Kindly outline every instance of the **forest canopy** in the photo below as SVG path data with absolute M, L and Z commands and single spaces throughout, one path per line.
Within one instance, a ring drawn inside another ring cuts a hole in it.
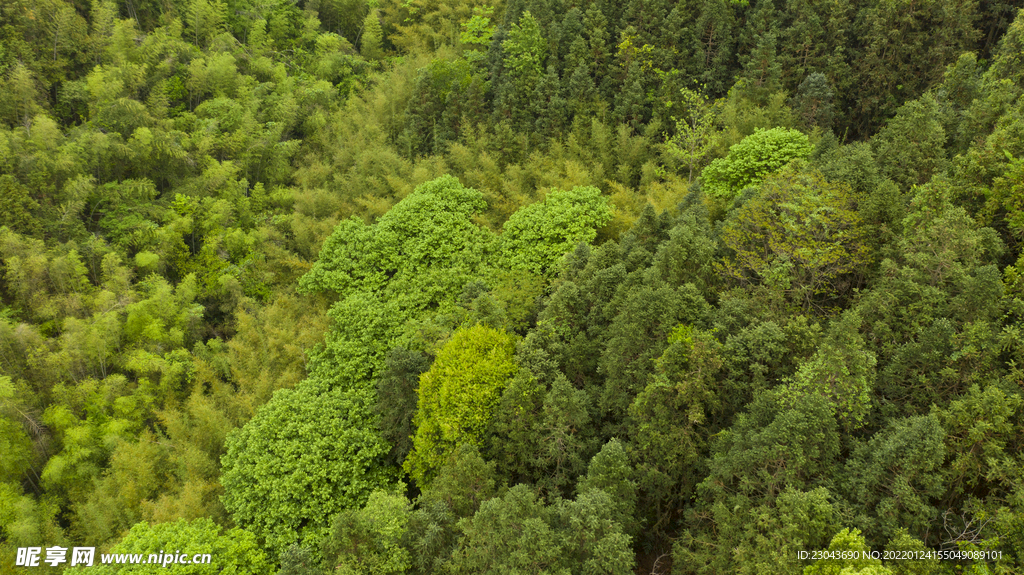
M 267 0 L 7 0 L 0 13 L 0 573 L 96 569 L 103 573 L 162 573 L 156 565 L 107 563 L 104 556 L 174 552 L 210 554 L 212 563 L 168 567 L 179 573 L 374 574 L 985 574 L 1024 570 L 1024 3 L 991 1 L 543 0 Z M 48 549 L 95 548 L 95 568 L 46 561 Z M 32 566 L 26 548 L 42 549 Z

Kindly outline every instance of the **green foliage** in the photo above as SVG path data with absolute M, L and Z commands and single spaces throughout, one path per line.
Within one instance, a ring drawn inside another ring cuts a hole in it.
M 899 560 L 891 561 L 887 565 L 895 575 L 930 575 L 942 572 L 941 561 L 936 557 L 923 558 L 931 551 L 919 540 L 902 531 L 888 543 L 885 550 L 891 553 L 891 556 L 899 556 L 904 553 L 913 554 L 920 558 L 914 561 L 903 561 Z
M 898 259 L 881 262 L 881 275 L 872 290 L 862 296 L 856 309 L 868 327 L 866 341 L 878 360 L 877 394 L 883 398 L 881 415 L 887 418 L 907 413 L 928 414 L 932 404 L 943 405 L 952 399 L 951 394 L 966 392 L 979 373 L 979 366 L 988 364 L 994 334 L 990 327 L 1000 312 L 994 304 L 1001 296 L 1003 288 L 997 269 L 991 263 L 1003 249 L 995 231 L 978 226 L 963 209 L 950 203 L 951 186 L 948 181 L 937 179 L 917 189 L 903 223 L 903 236 L 897 241 Z
M 520 79 L 526 79 L 535 78 L 541 74 L 547 53 L 547 43 L 542 36 L 537 19 L 527 10 L 522 15 L 517 23 L 508 30 L 508 37 L 502 43 L 502 48 L 506 56 L 506 64 L 513 74 Z
M 403 495 L 378 490 L 371 493 L 363 508 L 344 510 L 333 520 L 332 532 L 325 541 L 324 562 L 330 572 L 349 574 L 386 575 L 406 573 L 412 562 L 409 552 L 401 544 L 410 520 L 411 505 Z
M 23 474 L 27 472 L 33 458 L 31 438 L 22 424 L 30 427 L 36 423 L 31 415 L 25 412 L 25 405 L 20 405 L 18 390 L 13 380 L 8 375 L 0 376 L 0 413 L 3 417 L 0 421 L 0 426 L 3 426 L 3 432 L 0 438 L 4 443 L 4 452 L 8 454 L 0 468 L 0 482 L 11 482 L 19 480 Z
M 844 559 L 831 557 L 819 560 L 803 570 L 804 575 L 858 574 L 863 575 L 893 575 L 893 571 L 882 566 L 882 561 L 870 556 L 871 549 L 867 546 L 861 533 L 858 529 L 844 529 L 833 537 L 827 549 L 835 557 L 841 557 L 844 553 L 852 558 Z
M 940 514 L 932 502 L 944 492 L 946 475 L 941 467 L 947 452 L 942 440 L 944 433 L 937 415 L 896 419 L 868 441 L 858 444 L 852 456 L 847 462 L 844 484 L 849 501 L 853 502 L 857 513 L 855 522 L 881 541 L 894 536 L 901 527 L 912 534 L 925 535 Z
M 378 14 L 376 10 L 371 10 L 367 15 L 363 23 L 360 45 L 360 52 L 365 58 L 373 60 L 381 58 L 383 54 L 382 51 L 383 33 Z
M 585 391 L 574 388 L 562 374 L 548 370 L 528 360 L 519 360 L 524 363 L 506 388 L 494 413 L 489 432 L 488 450 L 503 475 L 510 477 L 512 482 L 530 481 L 546 492 L 569 495 L 575 480 L 585 471 L 588 459 L 596 450 L 591 426 L 593 402 Z M 547 358 L 535 334 L 520 344 L 519 357 L 535 359 Z
M 925 183 L 935 174 L 941 171 L 945 164 L 945 151 L 943 147 L 947 136 L 939 120 L 940 110 L 938 102 L 928 94 L 919 99 L 905 104 L 898 110 L 896 115 L 872 140 L 872 145 L 881 167 L 881 174 L 892 179 L 904 188 Z
M 827 532 L 834 527 L 834 510 L 828 489 L 821 487 L 805 492 L 787 486 L 770 504 L 741 501 L 717 502 L 706 516 L 715 526 L 717 532 L 713 538 L 702 536 L 694 537 L 685 531 L 682 540 L 673 547 L 673 572 L 682 574 L 693 573 L 715 573 L 724 570 L 746 574 L 782 572 L 797 572 L 800 567 L 797 551 L 824 548 Z M 717 552 L 721 548 L 730 549 L 734 552 L 724 554 Z
M 512 358 L 515 344 L 515 336 L 481 325 L 457 330 L 440 351 L 431 368 L 420 377 L 413 449 L 403 466 L 419 484 L 427 486 L 450 453 L 462 443 L 478 444 L 504 388 L 518 369 Z
M 685 499 L 691 495 L 705 473 L 704 460 L 708 453 L 708 421 L 720 407 L 715 388 L 716 379 L 723 365 L 721 344 L 712 333 L 681 324 L 669 336 L 669 345 L 655 361 L 656 369 L 645 389 L 638 394 L 629 409 L 630 416 L 638 423 L 631 434 L 633 441 L 633 458 L 636 462 L 637 476 L 644 495 L 642 516 L 647 518 L 649 529 L 660 531 L 672 520 Z
M 36 231 L 37 223 L 30 213 L 39 206 L 30 196 L 28 190 L 10 175 L 2 175 L 0 179 L 0 211 L 2 219 L 0 225 L 5 226 L 18 233 L 26 235 L 33 235 Z
M 420 501 L 421 506 L 433 503 L 441 503 L 457 518 L 471 517 L 483 502 L 497 494 L 496 484 L 495 463 L 484 460 L 475 445 L 464 443 L 458 446 L 444 463 L 435 479 L 423 493 Z
M 1010 474 L 1015 465 L 1013 454 L 1005 450 L 1016 438 L 1015 422 L 1024 399 L 1016 393 L 1008 393 L 997 386 L 989 384 L 985 387 L 973 386 L 960 398 L 951 402 L 948 407 L 938 412 L 946 434 L 947 451 L 950 455 L 947 493 L 968 493 L 981 488 L 986 488 L 994 493 L 1000 493 L 1011 484 Z
M 953 62 L 961 53 L 970 51 L 979 35 L 975 27 L 978 5 L 942 1 L 925 5 L 901 1 L 866 5 L 859 9 L 858 19 L 850 35 L 860 39 L 850 61 L 852 70 L 848 101 L 855 102 L 857 107 L 852 111 L 857 125 L 863 126 L 876 123 L 895 112 L 902 102 L 921 96 L 929 87 L 940 80 L 947 64 Z
M 344 220 L 325 242 L 318 260 L 298 284 L 306 291 L 331 291 L 343 296 L 358 291 L 393 293 L 425 306 L 444 289 L 461 289 L 467 279 L 480 268 L 491 251 L 492 235 L 472 222 L 471 216 L 484 207 L 481 192 L 462 186 L 454 177 L 445 176 L 419 186 L 376 223 L 370 226 L 357 219 Z M 422 294 L 410 293 L 410 284 L 417 285 L 423 290 Z
M 749 413 L 738 416 L 732 428 L 718 435 L 708 477 L 699 486 L 700 506 L 690 521 L 691 527 L 674 547 L 673 554 L 676 573 L 686 573 L 791 571 L 798 566 L 797 549 L 824 548 L 823 532 L 833 527 L 835 511 L 828 488 L 819 486 L 835 473 L 839 454 L 839 437 L 836 422 L 823 398 L 813 396 L 789 408 L 767 393 L 755 400 Z M 734 549 L 733 553 L 718 553 L 721 548 Z
M 778 171 L 794 159 L 808 157 L 813 150 L 806 136 L 794 129 L 773 128 L 768 130 L 758 130 L 730 148 L 727 157 L 714 160 L 701 173 L 704 190 L 710 196 L 727 200 L 731 199 L 744 188 L 758 184 L 768 176 Z
M 486 501 L 473 517 L 460 521 L 459 525 L 464 535 L 452 558 L 451 572 L 488 574 L 511 573 L 535 574 L 570 571 L 573 567 L 589 572 L 616 574 L 631 574 L 634 561 L 630 548 L 630 540 L 614 521 L 614 502 L 606 492 L 595 489 L 582 494 L 573 501 L 560 500 L 547 507 L 525 485 L 518 485 L 503 496 Z
M 460 41 L 464 44 L 475 44 L 481 46 L 487 46 L 490 42 L 495 29 L 489 16 L 493 14 L 494 8 L 490 6 L 474 8 L 474 15 L 468 21 L 461 24 L 463 31 L 460 36 Z
M 815 128 L 824 129 L 831 128 L 835 115 L 834 102 L 835 92 L 826 76 L 818 71 L 807 76 L 798 86 L 793 107 L 796 114 L 804 130 L 810 130 Z
M 543 201 L 524 207 L 517 211 L 505 222 L 501 242 L 503 259 L 511 269 L 522 269 L 538 274 L 553 273 L 562 256 L 576 247 L 579 242 L 590 243 L 595 239 L 598 229 L 609 221 L 611 214 L 607 200 L 596 187 L 578 187 L 568 191 L 550 190 Z
M 123 573 L 128 574 L 172 573 L 185 574 L 229 573 L 234 574 L 269 574 L 273 572 L 273 563 L 259 546 L 252 533 L 239 528 L 225 529 L 205 517 L 191 521 L 181 519 L 176 522 L 156 524 L 138 523 L 109 551 L 113 554 L 140 554 L 144 563 L 150 559 L 150 555 L 157 555 L 161 564 L 123 565 L 98 565 L 88 568 L 73 569 L 70 571 L 97 572 L 103 574 Z M 172 563 L 168 561 L 169 565 L 162 565 L 163 558 L 170 554 L 172 560 L 178 553 L 183 553 L 191 562 L 195 554 L 209 554 L 211 562 L 199 564 Z
M 380 464 L 379 459 L 389 448 L 375 432 L 370 396 L 325 389 L 308 380 L 294 390 L 279 390 L 246 426 L 228 436 L 227 451 L 222 460 L 225 507 L 236 522 L 250 530 L 276 555 L 293 543 L 315 543 L 328 532 L 330 517 L 341 510 L 362 505 L 374 490 L 381 488 L 394 474 Z
M 578 493 L 582 494 L 592 490 L 600 490 L 609 495 L 615 508 L 613 516 L 614 520 L 626 534 L 635 537 L 637 533 L 636 514 L 636 484 L 631 478 L 633 474 L 626 451 L 621 442 L 612 438 L 591 460 L 586 475 L 582 478 L 577 487 Z
M 695 169 L 699 170 L 710 152 L 714 149 L 717 124 L 722 105 L 720 101 L 711 102 L 701 93 L 684 88 L 680 92 L 679 105 L 685 115 L 675 119 L 676 134 L 666 140 L 666 150 L 673 156 L 681 160 L 688 169 L 688 181 L 693 182 Z
M 954 567 L 968 572 L 1018 573 L 1024 565 L 1021 382 L 1024 305 L 1022 16 L 1011 1 L 761 2 L 510 2 L 418 0 L 170 0 L 159 2 L 8 0 L 0 4 L 0 547 L 5 558 L 28 545 L 177 546 L 217 540 L 218 571 L 303 573 L 662 572 L 671 551 L 675 572 L 793 573 L 804 568 L 795 551 L 825 548 L 839 528 L 834 548 L 995 550 L 1001 560 Z M 954 568 L 950 563 L 896 561 L 879 564 L 809 566 L 835 572 L 933 573 Z M 408 495 L 394 490 L 400 463 L 415 473 Z
M 864 341 L 858 332 L 862 321 L 855 313 L 847 312 L 833 323 L 825 341 L 812 358 L 802 364 L 783 392 L 792 401 L 801 401 L 809 394 L 823 395 L 832 406 L 833 411 L 840 423 L 848 430 L 863 426 L 871 407 L 871 396 L 876 358 L 870 351 L 866 351 Z
M 377 397 L 376 410 L 380 416 L 379 426 L 382 437 L 392 446 L 389 457 L 396 466 L 400 466 L 413 448 L 412 437 L 414 432 L 413 419 L 416 412 L 417 392 L 420 375 L 430 367 L 430 359 L 421 353 L 397 347 L 388 352 L 384 369 L 377 383 Z
M 852 209 L 849 191 L 842 186 L 830 183 L 817 174 L 790 169 L 763 183 L 756 195 L 731 214 L 722 231 L 722 242 L 736 253 L 724 266 L 725 274 L 745 284 L 760 284 L 786 296 L 805 311 L 820 310 L 851 292 L 858 283 L 858 274 L 868 262 L 866 239 L 857 213 Z

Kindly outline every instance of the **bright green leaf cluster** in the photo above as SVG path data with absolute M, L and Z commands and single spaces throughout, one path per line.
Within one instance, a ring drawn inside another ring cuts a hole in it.
M 518 369 L 513 359 L 515 344 L 515 336 L 482 325 L 457 330 L 438 354 L 433 366 L 421 376 L 418 394 L 418 410 L 415 417 L 416 433 L 413 440 L 414 448 L 403 466 L 419 484 L 426 484 L 446 460 L 452 451 L 462 443 L 477 443 L 488 425 L 492 411 L 506 385 Z
M 611 219 L 611 212 L 607 200 L 596 187 L 576 187 L 569 191 L 551 190 L 543 201 L 525 206 L 516 211 L 505 223 L 501 243 L 502 257 L 507 266 L 513 269 L 522 269 L 538 274 L 551 273 L 563 255 L 575 248 L 580 243 L 590 243 L 596 238 L 597 230 Z
M 882 566 L 882 561 L 869 556 L 870 551 L 859 529 L 844 529 L 834 536 L 828 547 L 827 551 L 840 556 L 844 551 L 849 555 L 850 559 L 834 559 L 830 557 L 819 561 L 803 569 L 803 575 L 893 575 L 893 571 Z
M 298 541 L 316 542 L 327 533 L 331 516 L 342 510 L 362 505 L 373 491 L 387 484 L 393 474 L 378 461 L 389 449 L 376 432 L 371 408 L 373 396 L 353 390 L 324 390 L 313 381 L 307 380 L 292 390 L 279 390 L 249 423 L 229 436 L 222 464 L 223 503 L 237 523 L 251 530 L 276 554 Z
M 769 175 L 778 171 L 794 159 L 809 157 L 813 149 L 806 135 L 794 129 L 781 128 L 760 129 L 731 147 L 728 156 L 712 161 L 702 172 L 703 190 L 712 197 L 729 200 L 744 188 L 758 184 Z
M 181 519 L 173 523 L 149 524 L 144 522 L 134 525 L 124 538 L 110 550 L 111 554 L 141 554 L 142 564 L 99 565 L 99 556 L 94 558 L 95 566 L 72 569 L 72 573 L 97 573 L 101 575 L 152 575 L 160 573 L 175 575 L 268 575 L 273 573 L 273 562 L 259 546 L 252 533 L 239 528 L 225 529 L 208 518 L 201 518 L 190 521 Z M 182 554 L 191 562 L 195 555 L 209 554 L 210 563 L 171 563 L 162 565 L 166 555 Z M 147 563 L 154 554 L 161 563 L 157 564 Z

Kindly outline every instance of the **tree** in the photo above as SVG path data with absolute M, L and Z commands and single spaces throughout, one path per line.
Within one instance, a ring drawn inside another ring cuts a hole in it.
M 420 185 L 371 226 L 356 218 L 343 220 L 324 242 L 319 258 L 310 271 L 299 280 L 301 290 L 334 292 L 343 298 L 358 291 L 379 293 L 417 311 L 439 305 L 443 300 L 457 296 L 468 281 L 475 278 L 493 252 L 494 235 L 474 223 L 471 217 L 486 206 L 479 191 L 462 186 L 453 176 L 443 176 Z
M 496 235 L 472 222 L 472 215 L 485 206 L 480 192 L 462 186 L 455 177 L 445 176 L 422 184 L 373 224 L 368 225 L 358 218 L 344 219 L 324 242 L 317 262 L 299 281 L 300 290 L 306 292 L 332 292 L 340 297 L 328 313 L 336 323 L 330 331 L 322 360 L 311 371 L 323 366 L 320 376 L 334 385 L 369 387 L 384 367 L 385 354 L 397 344 L 409 344 L 399 340 L 413 321 L 421 321 L 435 312 L 451 312 L 467 283 L 478 279 L 489 270 L 496 250 Z
M 585 476 L 581 478 L 576 491 L 581 494 L 594 490 L 600 490 L 609 495 L 614 505 L 613 519 L 627 535 L 635 537 L 639 528 L 639 524 L 636 518 L 637 486 L 632 479 L 634 472 L 629 462 L 629 458 L 623 443 L 613 438 L 591 459 Z
M 995 302 L 1002 297 L 1004 286 L 995 263 L 1004 248 L 995 231 L 981 226 L 961 207 L 954 206 L 950 199 L 955 189 L 949 180 L 937 178 L 917 188 L 902 224 L 903 234 L 896 242 L 894 259 L 881 261 L 878 281 L 859 298 L 856 309 L 863 321 L 865 342 L 879 360 L 875 392 L 881 398 L 879 415 L 884 419 L 910 414 L 929 414 L 932 405 L 944 405 L 971 387 L 992 364 L 997 332 L 993 327 L 1001 312 Z
M 1013 480 L 1010 476 L 1016 464 L 1013 452 L 1020 439 L 1020 429 L 1016 426 L 1024 399 L 1017 393 L 1009 393 L 994 382 L 983 386 L 973 385 L 965 394 L 937 412 L 946 433 L 945 440 L 946 450 L 949 455 L 946 499 L 968 497 L 973 493 L 984 492 L 989 500 L 1006 498 Z
M 460 521 L 459 526 L 464 535 L 453 555 L 450 569 L 453 574 L 467 574 L 496 575 L 504 573 L 540 574 L 549 573 L 566 573 L 575 570 L 613 575 L 626 575 L 632 572 L 634 561 L 630 548 L 630 537 L 622 533 L 614 518 L 614 502 L 608 494 L 598 489 L 590 489 L 572 501 L 561 500 L 546 506 L 526 485 L 517 485 L 501 497 L 485 501 L 473 517 Z
M 655 361 L 656 368 L 647 385 L 635 398 L 628 411 L 635 424 L 631 434 L 631 452 L 641 493 L 640 516 L 646 518 L 646 530 L 662 534 L 676 517 L 706 472 L 706 461 L 711 420 L 721 407 L 715 391 L 723 362 L 721 358 L 722 346 L 712 333 L 683 324 L 676 327 L 668 337 L 668 346 Z
M 227 4 L 218 0 L 190 0 L 187 5 L 184 23 L 190 30 L 194 45 L 207 48 L 215 35 L 227 24 Z
M 590 243 L 595 239 L 598 229 L 612 219 L 607 199 L 595 187 L 576 187 L 569 191 L 554 189 L 548 192 L 543 201 L 519 208 L 503 225 L 504 231 L 501 237 L 503 259 L 510 268 L 526 270 L 538 274 L 552 274 L 557 268 L 557 264 L 564 254 L 572 250 L 581 242 Z
M 689 203 L 668 233 L 670 239 L 658 246 L 651 268 L 647 273 L 660 279 L 670 285 L 681 286 L 687 284 L 693 284 L 707 301 L 714 301 L 717 293 L 716 288 L 719 282 L 719 275 L 715 267 L 715 255 L 718 249 L 718 239 L 712 229 L 708 210 L 702 201 L 703 197 L 695 194 L 688 197 L 681 206 Z
M 816 128 L 827 130 L 831 128 L 835 116 L 834 103 L 835 93 L 827 77 L 819 71 L 808 75 L 799 85 L 792 105 L 804 129 L 809 130 Z
M 32 439 L 23 426 L 28 427 L 38 426 L 38 422 L 30 415 L 24 411 L 25 407 L 16 400 L 16 388 L 12 379 L 7 376 L 0 376 L 0 441 L 4 451 L 7 455 L 0 466 L 0 483 L 7 484 L 13 484 L 20 480 L 30 469 L 33 458 L 33 450 Z
M 30 130 L 31 119 L 39 108 L 37 102 L 39 90 L 33 72 L 27 68 L 24 64 L 19 62 L 9 73 L 9 79 L 4 83 L 5 92 L 10 94 L 11 100 L 4 105 L 10 123 L 14 125 L 21 124 Z
M 495 80 L 496 105 L 495 111 L 499 118 L 511 118 L 513 126 L 528 131 L 534 129 L 535 123 L 530 113 L 532 100 L 539 81 L 545 75 L 548 44 L 542 33 L 538 20 L 528 10 L 521 14 L 518 21 L 509 27 L 500 44 L 503 56 L 502 63 L 506 76 Z
M 859 529 L 844 529 L 833 537 L 828 547 L 829 556 L 803 569 L 803 575 L 893 575 L 892 571 L 882 565 L 882 560 L 871 557 L 869 549 Z M 844 554 L 849 557 L 845 559 L 841 558 Z
M 412 563 L 410 553 L 402 544 L 408 528 L 411 512 L 411 504 L 400 492 L 403 485 L 399 483 L 399 490 L 394 493 L 378 490 L 371 493 L 365 505 L 360 509 L 344 509 L 334 518 L 331 532 L 324 541 L 324 565 L 329 572 L 347 575 L 389 575 L 406 573 Z
M 946 134 L 939 119 L 940 115 L 939 105 L 933 96 L 927 94 L 919 99 L 907 103 L 900 107 L 896 115 L 871 141 L 882 175 L 893 179 L 905 189 L 926 183 L 935 174 L 939 172 L 946 163 L 944 145 L 946 141 Z
M 847 461 L 843 484 L 845 494 L 854 505 L 855 521 L 863 530 L 870 541 L 883 542 L 896 535 L 900 528 L 926 540 L 935 541 L 934 524 L 938 517 L 938 509 L 934 504 L 945 488 L 946 473 L 942 466 L 947 451 L 943 443 L 944 431 L 936 414 L 890 420 L 889 424 L 868 441 L 858 443 L 853 454 Z
M 476 447 L 469 444 L 462 444 L 457 448 L 438 473 L 435 479 L 417 500 L 417 509 L 412 513 L 403 546 L 409 550 L 412 561 L 410 573 L 418 575 L 448 572 L 448 567 L 461 534 L 457 524 L 459 520 L 473 516 L 484 502 L 493 498 L 498 493 L 494 463 L 485 462 Z
M 364 20 L 360 44 L 360 52 L 365 58 L 373 60 L 378 59 L 382 56 L 382 49 L 383 33 L 378 13 L 376 9 L 371 9 Z
M 223 504 L 235 521 L 250 530 L 276 555 L 293 543 L 314 544 L 328 532 L 331 516 L 344 509 L 362 506 L 375 489 L 381 488 L 392 479 L 393 473 L 379 463 L 389 448 L 376 433 L 371 394 L 327 388 L 325 383 L 308 378 L 293 390 L 278 390 L 246 425 L 229 435 L 222 463 Z
M 502 43 L 502 48 L 505 54 L 505 64 L 517 79 L 537 79 L 543 72 L 543 66 L 547 53 L 547 42 L 542 36 L 537 19 L 527 10 L 522 15 L 517 23 L 513 24 L 507 33 L 507 37 Z
M 252 533 L 239 528 L 225 529 L 206 517 L 189 521 L 182 519 L 172 523 L 150 524 L 144 522 L 136 524 L 109 552 L 116 555 L 137 554 L 141 556 L 142 564 L 125 563 L 108 565 L 97 564 L 88 568 L 80 568 L 84 572 L 96 572 L 102 575 L 171 573 L 185 575 L 201 575 L 219 573 L 265 575 L 273 574 L 273 563 L 259 546 Z M 197 554 L 209 556 L 209 563 L 202 558 L 196 559 Z M 156 563 L 148 563 L 154 554 L 158 557 Z
M 521 367 L 505 389 L 494 412 L 487 441 L 487 451 L 502 475 L 509 478 L 510 483 L 531 483 L 544 494 L 569 496 L 578 477 L 585 471 L 588 459 L 596 449 L 591 413 L 594 405 L 585 390 L 575 388 L 556 367 L 545 347 L 550 343 L 549 333 L 536 329 L 517 348 L 517 361 Z
M 637 396 L 645 389 L 655 368 L 654 359 L 658 357 L 669 343 L 669 334 L 681 323 L 701 326 L 709 315 L 710 307 L 692 284 L 685 284 L 679 288 L 672 288 L 652 280 L 648 285 L 624 285 L 617 295 L 619 305 L 613 320 L 606 330 L 607 342 L 598 361 L 598 368 L 605 376 L 599 402 L 603 417 L 603 432 L 606 437 L 627 433 L 634 423 L 628 419 L 629 407 Z
M 683 165 L 688 167 L 688 181 L 693 182 L 695 169 L 701 168 L 705 158 L 714 149 L 717 124 L 722 105 L 720 101 L 710 102 L 704 94 L 683 87 L 679 103 L 685 115 L 674 119 L 675 123 L 676 133 L 666 140 L 666 148 L 671 155 L 683 161 Z
M 705 194 L 725 200 L 730 200 L 744 188 L 758 184 L 768 176 L 778 171 L 794 159 L 808 157 L 813 150 L 806 136 L 796 130 L 784 128 L 774 128 L 766 130 L 759 129 L 730 148 L 729 153 L 726 157 L 713 160 L 701 173 Z
M 402 467 L 422 486 L 428 485 L 450 453 L 462 443 L 478 444 L 490 421 L 492 410 L 501 396 L 501 392 L 518 369 L 513 359 L 515 336 L 481 325 L 477 325 L 457 330 L 439 352 L 431 368 L 420 377 L 413 449 Z
M 979 35 L 975 27 L 978 4 L 951 0 L 922 4 L 907 0 L 876 2 L 860 5 L 849 36 L 858 40 L 850 46 L 851 77 L 851 93 L 848 97 L 855 106 L 852 111 L 854 128 L 859 133 L 866 134 L 899 107 L 901 101 L 918 97 L 927 89 L 939 81 L 947 64 L 954 61 L 959 54 L 969 50 Z
M 31 197 L 27 188 L 23 187 L 13 176 L 3 174 L 0 178 L 0 226 L 5 226 L 18 233 L 31 236 L 37 232 L 38 224 L 32 214 L 39 206 Z
M 1018 246 L 1024 245 L 1024 159 L 1013 158 L 1002 175 L 994 179 L 991 194 L 983 211 L 984 215 L 999 213 L 1008 232 L 1008 244 Z
M 798 370 L 783 392 L 790 397 L 790 401 L 803 401 L 808 394 L 817 394 L 826 398 L 839 422 L 847 431 L 867 424 L 866 418 L 871 408 L 871 394 L 874 381 L 875 355 L 865 349 L 865 343 L 859 332 L 862 319 L 854 312 L 846 312 L 831 324 L 829 333 L 813 357 L 801 364 Z
M 869 255 L 859 216 L 852 208 L 852 199 L 845 187 L 828 182 L 816 173 L 789 169 L 763 183 L 755 196 L 732 214 L 722 230 L 722 242 L 736 254 L 725 262 L 724 270 L 727 275 L 745 284 L 758 283 L 780 291 L 805 311 L 822 311 L 851 292 L 858 283 L 858 276 L 868 262 Z
M 831 501 L 834 497 L 825 486 L 838 471 L 840 444 L 836 422 L 823 398 L 814 396 L 786 408 L 774 393 L 770 392 L 757 397 L 747 412 L 738 416 L 731 428 L 719 433 L 709 465 L 710 472 L 698 488 L 699 504 L 690 517 L 689 526 L 677 542 L 673 551 L 674 564 L 681 566 L 679 573 L 739 573 L 792 572 L 799 564 L 796 551 L 805 548 L 824 548 L 824 532 L 833 528 L 836 510 Z
M 441 503 L 457 518 L 470 517 L 477 511 L 482 503 L 496 495 L 498 490 L 494 463 L 484 460 L 476 446 L 468 443 L 463 443 L 453 451 L 440 469 L 436 478 L 422 494 L 419 503 L 421 507 L 433 503 Z
M 479 46 L 486 47 L 490 42 L 495 30 L 490 17 L 495 10 L 492 6 L 473 7 L 473 16 L 468 21 L 461 24 L 463 31 L 460 36 L 460 42 L 463 44 L 475 44 Z
M 379 426 L 382 437 L 392 446 L 389 458 L 395 466 L 401 466 L 413 447 L 412 439 L 415 429 L 413 425 L 417 400 L 416 391 L 421 374 L 429 369 L 431 361 L 429 357 L 419 352 L 412 351 L 397 346 L 388 352 L 384 369 L 377 383 L 377 400 L 375 409 L 380 416 Z

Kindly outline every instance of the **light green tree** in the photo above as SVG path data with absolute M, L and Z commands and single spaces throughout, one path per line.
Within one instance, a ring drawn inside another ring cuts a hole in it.
M 208 518 L 200 518 L 190 521 L 182 519 L 172 523 L 150 524 L 143 522 L 134 525 L 124 538 L 111 549 L 110 553 L 116 555 L 141 554 L 142 564 L 116 564 L 77 568 L 69 571 L 83 573 L 147 575 L 161 573 L 180 575 L 228 574 L 235 575 L 268 575 L 273 572 L 273 562 L 259 546 L 253 534 L 240 528 L 225 529 Z M 163 560 L 168 556 L 183 555 L 190 563 L 175 562 L 164 565 Z M 210 554 L 210 563 L 191 563 L 195 554 Z M 148 563 L 151 554 L 156 554 L 160 564 Z
M 490 42 L 495 30 L 490 17 L 494 14 L 494 6 L 478 6 L 473 8 L 473 16 L 467 21 L 461 24 L 463 31 L 460 36 L 460 41 L 464 44 L 474 44 L 485 48 Z
M 380 58 L 382 54 L 383 31 L 381 26 L 379 14 L 376 9 L 372 9 L 364 20 L 362 33 L 360 43 L 360 52 L 365 58 L 375 60 Z
M 683 88 L 680 92 L 680 104 L 684 112 L 682 117 L 675 118 L 676 134 L 666 140 L 666 148 L 671 155 L 681 160 L 688 169 L 688 181 L 693 182 L 695 171 L 700 169 L 708 155 L 714 148 L 716 142 L 717 124 L 722 106 L 721 101 L 711 101 L 701 92 Z
M 580 243 L 590 243 L 595 239 L 598 229 L 611 219 L 611 211 L 607 200 L 597 188 L 587 186 L 565 191 L 556 189 L 549 191 L 544 200 L 520 208 L 505 222 L 501 243 L 502 257 L 506 265 L 513 269 L 520 269 L 539 274 L 550 274 L 556 270 L 556 265 L 562 256 L 573 249 Z
M 490 421 L 492 410 L 499 400 L 503 389 L 518 369 L 513 359 L 516 337 L 483 325 L 457 330 L 440 351 L 430 369 L 421 376 L 418 394 L 418 410 L 414 420 L 416 431 L 413 441 L 413 449 L 403 467 L 420 485 L 427 485 L 453 450 L 463 443 L 476 444 L 480 440 Z
M 705 194 L 725 200 L 731 200 L 741 189 L 758 184 L 768 176 L 778 171 L 794 159 L 809 157 L 813 149 L 807 136 L 796 130 L 788 128 L 774 128 L 770 129 L 759 129 L 731 147 L 727 156 L 712 161 L 701 173 Z
M 343 509 L 361 507 L 373 491 L 386 485 L 394 474 L 379 462 L 389 449 L 377 434 L 373 417 L 371 391 L 328 389 L 326 384 L 315 379 L 307 379 L 293 390 L 280 390 L 245 426 L 229 435 L 222 463 L 223 504 L 235 521 L 253 532 L 275 554 L 300 541 L 305 545 L 315 545 L 328 531 L 331 517 Z
M 520 81 L 531 81 L 541 75 L 543 71 L 543 64 L 547 54 L 547 43 L 542 34 L 537 19 L 527 10 L 521 16 L 518 23 L 513 24 L 507 33 L 507 37 L 502 43 L 502 48 L 505 54 L 505 64 Z
M 803 575 L 893 575 L 893 571 L 883 566 L 881 560 L 870 556 L 870 551 L 859 529 L 844 529 L 833 537 L 826 551 L 840 555 L 845 552 L 849 555 L 849 559 L 835 558 L 829 558 L 820 560 L 813 564 L 804 568 Z

